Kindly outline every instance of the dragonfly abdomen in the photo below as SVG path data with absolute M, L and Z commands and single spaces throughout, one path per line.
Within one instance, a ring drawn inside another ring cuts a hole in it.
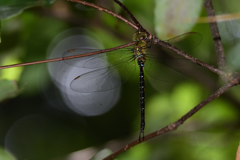
M 144 140 L 144 136 L 145 120 L 145 90 L 144 75 L 144 62 L 142 61 L 138 61 L 138 63 L 140 70 L 140 78 L 139 76 L 140 80 L 140 104 L 141 116 L 140 131 L 139 137 L 139 141 L 141 141 L 141 139 Z

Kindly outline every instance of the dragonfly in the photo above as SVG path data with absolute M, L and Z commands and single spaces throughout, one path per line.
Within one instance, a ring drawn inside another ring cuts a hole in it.
M 140 126 L 139 141 L 144 140 L 145 118 L 145 78 L 144 72 L 146 72 L 150 77 L 161 80 L 168 81 L 168 79 L 164 79 L 164 75 L 161 71 L 163 67 L 165 72 L 166 68 L 165 64 L 168 60 L 160 56 L 159 57 L 160 53 L 154 54 L 148 51 L 152 45 L 151 41 L 147 41 L 148 37 L 147 33 L 138 31 L 133 35 L 133 40 L 135 43 L 133 46 L 113 51 L 90 56 L 72 59 L 68 60 L 63 60 L 68 64 L 78 67 L 83 68 L 94 69 L 94 70 L 80 75 L 73 79 L 70 85 L 71 89 L 77 92 L 85 93 L 100 92 L 111 90 L 120 86 L 129 80 L 135 71 L 137 65 L 140 71 L 139 74 L 140 105 L 141 119 Z M 180 49 L 184 48 L 195 48 L 201 41 L 201 34 L 194 32 L 189 32 L 164 41 Z M 93 52 L 100 50 L 86 48 L 75 48 L 67 51 L 63 53 L 63 57 L 71 56 Z M 185 44 L 190 41 L 195 43 L 189 45 Z M 171 69 L 168 69 L 169 72 Z

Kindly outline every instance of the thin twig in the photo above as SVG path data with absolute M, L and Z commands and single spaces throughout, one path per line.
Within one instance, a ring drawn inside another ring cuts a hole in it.
M 209 20 L 210 30 L 211 30 L 214 43 L 216 52 L 218 67 L 219 69 L 224 70 L 225 68 L 225 60 L 224 49 L 222 44 L 221 39 L 219 32 L 218 27 L 216 22 L 211 22 L 211 18 L 209 18 Z M 213 8 L 212 1 L 213 0 L 205 0 L 204 5 L 208 15 L 208 17 L 215 17 L 215 12 Z
M 121 20 L 133 28 L 137 30 L 138 30 L 138 27 L 136 25 L 129 21 L 117 14 L 107 9 L 100 6 L 96 5 L 92 3 L 84 2 L 86 1 L 76 0 L 66 0 L 69 1 L 82 4 L 87 6 L 91 6 L 90 7 L 98 9 L 100 11 L 102 11 L 114 16 L 115 17 Z
M 202 108 L 207 104 L 211 102 L 213 100 L 221 95 L 229 89 L 235 85 L 236 85 L 234 81 L 227 84 L 225 85 L 219 89 L 218 90 L 196 106 L 186 114 L 178 120 L 171 124 L 159 130 L 148 135 L 144 137 L 144 141 L 149 140 L 155 137 L 166 133 L 171 131 L 175 130 L 189 118 Z M 121 153 L 124 152 L 134 146 L 141 142 L 137 140 L 133 142 L 120 149 L 107 157 L 103 160 L 110 160 L 112 159 Z
M 227 21 L 236 20 L 240 19 L 240 12 L 236 12 L 238 13 L 232 13 L 224 14 L 213 16 L 204 17 L 200 17 L 197 19 L 197 23 L 204 23 L 219 22 L 223 22 Z M 192 22 L 191 20 L 187 20 L 189 21 L 185 21 L 188 22 Z
M 199 65 L 208 69 L 213 72 L 223 76 L 227 75 L 226 74 L 225 72 L 218 69 L 208 64 L 201 61 L 196 58 L 189 55 L 175 47 L 170 44 L 155 37 L 153 37 L 153 43 L 157 44 L 166 48 L 187 59 Z
M 114 0 L 118 5 L 124 9 L 126 13 L 127 13 L 137 26 L 139 28 L 137 29 L 143 32 L 147 32 L 138 21 L 132 14 L 120 1 L 116 0 Z
M 236 160 L 240 160 L 240 141 L 239 144 L 236 155 Z
M 2 66 L 0 66 L 0 69 L 5 69 L 14 67 L 25 66 L 29 65 L 45 63 L 59 61 L 71 59 L 78 58 L 82 57 L 89 56 L 97 54 L 104 53 L 116 50 L 127 47 L 133 45 L 134 45 L 135 42 L 131 42 L 131 43 L 126 44 L 112 48 L 108 49 L 100 50 L 95 52 L 91 52 L 89 53 L 76 55 L 72 56 L 57 58 L 44 60 L 31 62 L 17 64 Z

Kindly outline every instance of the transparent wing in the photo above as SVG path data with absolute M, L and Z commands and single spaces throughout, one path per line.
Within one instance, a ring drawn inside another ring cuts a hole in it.
M 91 69 L 101 68 L 109 66 L 109 63 L 116 63 L 122 58 L 124 58 L 129 55 L 125 53 L 130 51 L 130 48 L 125 48 L 123 49 L 115 50 L 110 52 L 102 53 L 90 56 L 83 57 L 65 60 L 63 61 L 70 65 L 82 68 L 86 68 Z M 95 52 L 99 51 L 99 49 L 81 48 L 75 48 L 77 49 L 72 49 L 67 51 L 63 53 L 63 57 L 74 56 L 88 53 Z
M 181 70 L 178 69 L 178 67 L 184 65 L 187 61 L 183 59 L 169 57 L 167 54 L 167 56 L 163 53 L 161 53 L 161 57 L 157 56 L 147 55 L 147 60 L 145 63 L 145 67 L 144 67 L 147 74 L 151 77 L 155 79 L 167 82 L 173 82 L 184 78 L 181 73 Z
M 181 35 L 175 37 L 165 41 L 165 42 L 169 43 L 178 48 L 181 50 L 186 51 L 184 52 L 192 51 L 194 49 L 201 43 L 202 39 L 202 35 L 200 33 L 194 32 L 189 32 L 185 33 Z
M 133 56 L 128 54 L 129 55 L 125 59 L 121 59 L 121 61 L 115 65 L 109 66 L 89 72 L 88 72 L 77 77 L 71 82 L 71 88 L 75 91 L 84 93 L 97 92 L 105 91 L 113 89 L 117 87 L 118 87 L 124 83 L 130 78 L 131 78 L 135 70 L 135 62 L 133 58 Z
M 184 72 L 184 66 L 189 66 L 189 61 L 166 49 L 155 45 L 149 49 L 148 48 L 148 53 L 146 54 L 147 60 L 145 64 L 145 70 L 148 75 L 153 78 L 156 79 L 163 81 L 175 81 L 179 79 L 183 79 L 185 77 L 180 74 Z M 169 43 L 183 51 L 188 52 L 194 50 L 201 42 L 202 38 L 201 34 L 194 32 L 188 32 L 165 41 Z
M 72 59 L 64 60 L 64 62 L 70 65 L 82 68 L 87 68 L 91 69 L 96 68 L 106 67 L 106 55 L 105 53 L 101 53 L 96 55 L 83 57 L 77 58 Z M 99 51 L 99 49 L 81 48 L 75 48 L 77 49 L 72 49 L 67 51 L 63 53 L 63 57 L 74 56 L 82 54 L 84 54 Z

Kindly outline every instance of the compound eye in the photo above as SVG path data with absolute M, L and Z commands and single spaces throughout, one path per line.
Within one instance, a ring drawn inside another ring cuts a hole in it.
M 133 41 L 139 41 L 147 39 L 147 34 L 144 32 L 139 31 L 135 32 L 135 34 L 133 36 Z

